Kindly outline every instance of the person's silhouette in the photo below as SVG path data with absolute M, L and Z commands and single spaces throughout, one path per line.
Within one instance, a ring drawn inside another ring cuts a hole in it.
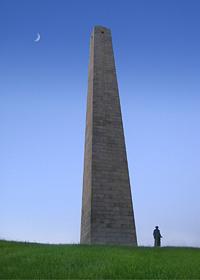
M 160 247 L 161 245 L 161 239 L 162 237 L 158 226 L 156 226 L 153 232 L 154 242 L 154 246 L 156 247 Z

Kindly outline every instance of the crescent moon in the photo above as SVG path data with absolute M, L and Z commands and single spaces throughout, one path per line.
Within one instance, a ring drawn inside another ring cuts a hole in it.
M 38 42 L 39 42 L 41 37 L 39 33 L 37 33 L 37 38 L 33 41 Z

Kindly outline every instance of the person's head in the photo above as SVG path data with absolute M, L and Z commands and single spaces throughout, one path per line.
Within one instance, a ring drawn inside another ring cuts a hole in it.
M 160 227 L 156 226 L 155 228 L 158 229 Z

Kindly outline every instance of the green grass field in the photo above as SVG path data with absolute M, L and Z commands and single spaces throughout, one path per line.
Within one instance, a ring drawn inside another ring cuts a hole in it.
M 95 246 L 73 245 L 47 245 L 43 244 L 0 241 L 0 279 L 200 279 L 200 249 L 194 248 L 178 248 L 174 247 L 156 248 L 139 247 L 135 248 L 116 246 Z

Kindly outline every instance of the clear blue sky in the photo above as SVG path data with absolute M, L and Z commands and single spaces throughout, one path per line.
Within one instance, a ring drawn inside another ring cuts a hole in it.
M 199 129 L 200 115 L 200 1 L 196 0 L 104 0 L 100 1 L 36 0 L 1 0 L 0 5 L 0 147 L 0 238 L 43 242 L 70 243 L 79 243 L 85 123 L 90 34 L 94 25 L 102 25 L 111 28 L 112 32 L 128 158 L 138 239 L 140 245 L 152 245 L 152 232 L 155 225 L 159 225 L 163 236 L 163 245 L 200 246 L 200 225 L 199 221 L 200 207 L 200 133 Z M 39 43 L 34 42 L 38 31 L 42 35 Z

